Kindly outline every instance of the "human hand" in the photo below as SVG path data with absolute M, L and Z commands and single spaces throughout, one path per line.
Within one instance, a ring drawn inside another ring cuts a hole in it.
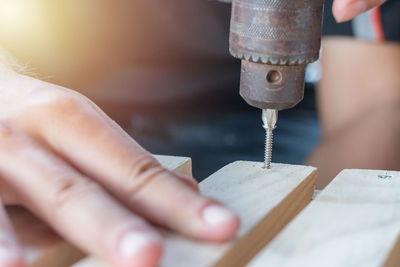
M 238 228 L 239 222 L 237 217 L 218 203 L 199 194 L 196 184 L 191 179 L 177 175 L 163 169 L 153 157 L 142 148 L 92 102 L 76 92 L 9 71 L 0 71 L 0 196 L 3 202 L 0 206 L 0 265 L 6 267 L 18 267 L 23 265 L 21 252 L 4 209 L 3 205 L 12 204 L 22 205 L 47 223 L 61 235 L 88 253 L 94 254 L 104 259 L 114 266 L 155 266 L 160 258 L 162 250 L 162 238 L 150 222 L 194 238 L 215 241 L 223 241 L 232 237 Z
M 334 16 L 337 22 L 344 22 L 349 20 L 364 12 L 369 10 L 375 7 L 379 6 L 385 2 L 387 0 L 335 0 L 333 4 L 333 8 L 332 8 Z

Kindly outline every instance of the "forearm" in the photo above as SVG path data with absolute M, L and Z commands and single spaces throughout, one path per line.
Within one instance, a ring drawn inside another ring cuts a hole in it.
M 369 111 L 365 114 L 357 118 L 355 118 L 334 135 L 325 136 L 319 145 L 308 159 L 306 163 L 319 168 L 319 179 L 316 186 L 320 189 L 324 187 L 342 170 L 347 168 L 395 170 L 400 169 L 400 103 L 394 103 L 390 105 L 382 106 Z

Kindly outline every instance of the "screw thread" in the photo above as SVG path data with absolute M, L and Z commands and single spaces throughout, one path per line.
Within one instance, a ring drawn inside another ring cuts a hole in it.
M 265 144 L 264 163 L 264 168 L 270 169 L 271 167 L 272 154 L 273 140 L 273 130 L 271 129 L 267 129 L 266 131 Z

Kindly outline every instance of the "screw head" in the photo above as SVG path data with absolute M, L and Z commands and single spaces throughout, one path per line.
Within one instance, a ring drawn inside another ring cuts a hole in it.
M 388 179 L 393 177 L 390 175 L 384 174 L 386 175 L 379 175 L 377 176 L 381 179 Z

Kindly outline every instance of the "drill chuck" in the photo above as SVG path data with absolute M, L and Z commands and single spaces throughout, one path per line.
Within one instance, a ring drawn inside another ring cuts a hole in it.
M 304 98 L 304 85 L 306 65 L 318 59 L 321 42 L 323 0 L 233 0 L 230 35 L 230 51 L 233 56 L 242 60 L 242 66 L 240 90 L 241 96 L 251 105 L 263 109 L 272 109 L 281 110 L 293 107 Z

